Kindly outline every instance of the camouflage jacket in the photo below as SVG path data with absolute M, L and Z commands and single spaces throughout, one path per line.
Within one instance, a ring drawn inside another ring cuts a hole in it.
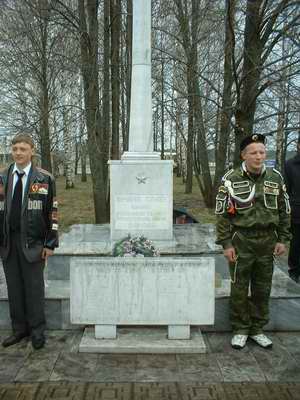
M 279 171 L 273 168 L 264 168 L 262 173 L 258 177 L 254 177 L 246 171 L 244 163 L 238 168 L 227 172 L 222 179 L 222 183 L 216 196 L 217 234 L 216 244 L 221 244 L 224 248 L 228 248 L 232 246 L 231 239 L 234 231 L 240 229 L 253 230 L 274 229 L 278 237 L 278 242 L 283 243 L 287 243 L 290 238 L 289 228 L 290 226 L 290 210 L 289 199 L 283 179 Z

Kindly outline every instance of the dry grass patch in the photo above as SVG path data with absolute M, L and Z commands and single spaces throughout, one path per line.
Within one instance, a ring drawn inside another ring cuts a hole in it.
M 188 194 L 185 193 L 185 184 L 183 183 L 181 178 L 174 177 L 173 183 L 174 197 L 174 207 L 184 208 L 200 222 L 203 223 L 215 223 L 215 217 L 214 210 L 206 208 L 196 179 L 194 177 L 193 184 L 193 189 L 192 193 Z
M 75 180 L 75 188 L 66 190 L 65 185 L 65 177 L 60 177 L 56 180 L 57 190 L 57 194 L 59 205 L 59 217 L 60 231 L 67 231 L 70 226 L 76 224 L 91 224 L 95 223 L 94 210 L 93 197 L 91 180 L 89 176 L 87 182 L 81 182 L 81 176 L 77 176 Z

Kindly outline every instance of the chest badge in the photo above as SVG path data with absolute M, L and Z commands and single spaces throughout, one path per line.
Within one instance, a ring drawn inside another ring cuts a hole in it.
M 39 194 L 47 195 L 48 193 L 48 184 L 37 183 L 33 183 L 30 188 L 30 193 Z
M 32 184 L 30 190 L 31 193 L 37 193 L 39 189 L 39 184 Z

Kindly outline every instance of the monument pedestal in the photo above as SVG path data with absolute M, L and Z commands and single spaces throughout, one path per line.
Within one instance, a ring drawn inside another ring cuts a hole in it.
M 132 236 L 138 236 L 142 235 L 151 240 L 158 241 L 173 241 L 173 161 L 169 160 L 154 160 L 142 158 L 142 159 L 128 157 L 122 160 L 110 161 L 110 185 L 111 191 L 110 195 L 111 199 L 110 205 L 111 219 L 111 238 L 112 242 L 124 238 L 129 234 Z
M 125 327 L 118 329 L 118 334 L 117 339 L 104 339 L 100 340 L 96 338 L 94 328 L 90 327 L 85 329 L 82 339 L 79 346 L 79 352 L 94 353 L 168 353 L 174 354 L 179 353 L 206 353 L 206 346 L 203 338 L 200 329 L 196 327 L 191 330 L 191 338 L 186 340 L 179 339 L 169 340 L 167 336 L 167 332 L 166 328 L 162 327 L 151 328 L 147 327 Z
M 95 325 L 91 330 L 86 331 L 80 345 L 80 351 L 110 352 L 112 348 L 119 352 L 181 352 L 205 352 L 205 347 L 199 327 L 196 335 L 190 331 L 190 326 L 212 325 L 214 321 L 215 267 L 213 258 L 203 257 L 181 258 L 165 257 L 143 258 L 133 257 L 75 258 L 71 262 L 70 278 L 71 282 L 71 321 L 76 324 Z M 117 330 L 117 326 L 130 326 L 134 331 L 127 331 L 127 336 L 122 334 L 122 328 Z M 168 335 L 166 328 L 162 331 L 160 326 L 168 326 Z M 138 327 L 147 326 L 151 328 L 147 330 Z

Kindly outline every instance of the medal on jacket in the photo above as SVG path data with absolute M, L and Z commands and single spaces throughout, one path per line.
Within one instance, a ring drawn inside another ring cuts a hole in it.
M 48 184 L 38 183 L 33 183 L 30 188 L 30 193 L 42 194 L 47 195 L 48 193 Z
M 37 184 L 32 184 L 30 190 L 30 192 L 34 193 L 38 192 L 39 189 L 39 185 Z
M 235 204 L 231 197 L 229 195 L 228 202 L 227 213 L 231 215 L 235 215 L 236 211 Z

